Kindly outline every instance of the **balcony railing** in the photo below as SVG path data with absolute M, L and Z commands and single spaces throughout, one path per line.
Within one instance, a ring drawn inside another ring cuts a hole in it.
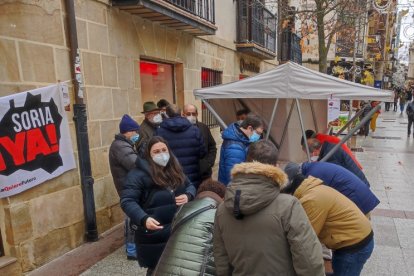
M 298 35 L 289 31 L 285 31 L 282 33 L 281 42 L 281 55 L 280 60 L 283 62 L 288 61 L 292 61 L 299 64 L 302 64 L 302 52 L 300 43 L 301 39 Z
M 257 0 L 238 0 L 238 5 L 237 44 L 255 44 L 266 51 L 274 54 L 276 51 L 276 24 L 277 20 L 275 15 L 265 7 L 261 1 Z
M 163 0 L 170 3 L 177 7 L 186 11 L 196 16 L 215 24 L 215 11 L 214 13 L 215 5 L 215 1 L 213 0 Z
M 210 35 L 215 34 L 217 27 L 215 24 L 215 0 L 112 0 L 112 5 L 120 9 L 148 20 L 159 23 L 161 25 L 169 27 L 195 35 Z

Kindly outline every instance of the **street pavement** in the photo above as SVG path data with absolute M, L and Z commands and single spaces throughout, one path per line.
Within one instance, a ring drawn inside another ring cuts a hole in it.
M 406 114 L 400 115 L 400 112 L 384 112 L 382 107 L 382 112 L 377 121 L 377 130 L 368 137 L 357 136 L 352 138 L 351 147 L 362 151 L 354 152 L 364 168 L 364 172 L 371 184 L 371 188 L 382 202 L 372 214 L 372 222 L 374 230 L 375 246 L 373 254 L 365 266 L 362 275 L 379 276 L 384 275 L 414 275 L 414 140 L 413 136 L 407 138 L 407 121 Z M 81 276 L 130 275 L 145 275 L 145 269 L 140 269 L 136 261 L 127 261 L 123 246 L 84 272 Z

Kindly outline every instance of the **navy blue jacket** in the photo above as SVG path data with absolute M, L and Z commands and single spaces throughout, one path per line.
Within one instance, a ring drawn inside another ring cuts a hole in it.
M 353 173 L 360 179 L 369 186 L 371 186 L 370 185 L 367 179 L 364 174 L 361 170 L 349 155 L 341 148 L 340 148 L 325 162 L 328 162 L 336 164 L 345 168 Z M 331 149 L 335 147 L 335 144 L 330 143 L 328 142 L 324 142 L 323 144 L 320 152 L 318 161 L 322 159 Z
M 249 144 L 250 144 L 249 139 L 240 129 L 239 125 L 237 123 L 233 123 L 224 130 L 222 134 L 223 141 L 220 154 L 219 173 L 218 180 L 222 183 L 226 185 L 230 182 L 231 178 L 231 170 L 235 164 L 241 163 L 245 161 Z
M 185 193 L 191 194 L 193 198 L 196 192 L 194 186 L 187 180 L 182 186 L 175 190 L 157 185 L 152 179 L 148 162 L 145 159 L 137 158 L 136 163 L 136 167 L 129 172 L 126 178 L 121 195 L 121 207 L 125 213 L 137 227 L 135 234 L 135 241 L 138 245 L 137 256 L 140 266 L 146 267 L 155 268 L 159 258 L 170 235 L 170 226 L 177 209 L 175 201 L 175 197 Z M 148 216 L 157 220 L 163 227 L 163 229 L 153 231 L 147 230 L 143 224 Z
M 331 187 L 343 194 L 356 204 L 361 211 L 366 214 L 373 210 L 380 202 L 368 186 L 355 175 L 346 169 L 338 165 L 326 162 L 306 162 L 302 164 L 302 174 L 307 177 L 312 176 L 321 179 L 326 185 Z
M 198 187 L 201 181 L 201 175 L 199 163 L 200 159 L 206 155 L 206 150 L 203 138 L 201 133 L 197 126 L 192 125 L 185 117 L 172 117 L 164 120 L 157 131 L 157 135 L 162 137 L 167 141 L 169 146 L 183 168 L 184 172 L 194 186 Z

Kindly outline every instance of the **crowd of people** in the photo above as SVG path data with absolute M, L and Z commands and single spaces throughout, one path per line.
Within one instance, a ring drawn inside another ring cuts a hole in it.
M 402 89 L 396 88 L 394 91 L 394 102 L 385 102 L 385 112 L 389 112 L 392 104 L 393 104 L 393 111 L 397 112 L 399 106 L 400 116 L 402 118 L 405 110 L 407 117 L 408 123 L 407 136 L 410 137 L 412 132 L 411 131 L 412 126 L 414 126 L 414 100 L 413 94 L 414 89 Z M 376 130 L 376 123 L 377 119 L 381 112 L 379 108 L 372 116 L 361 128 L 359 134 L 365 136 L 369 136 L 370 129 L 373 134 Z M 360 117 L 361 119 L 367 115 L 373 108 L 374 108 L 381 103 L 377 101 L 372 101 L 368 102 L 362 101 L 360 104 L 360 108 L 363 110 Z M 413 139 L 414 137 L 414 130 L 413 132 Z
M 309 148 L 312 162 L 288 163 L 282 170 L 278 164 L 278 150 L 274 144 L 262 138 L 266 126 L 259 116 L 244 110 L 238 112 L 234 122 L 221 133 L 223 141 L 220 151 L 218 181 L 212 179 L 212 169 L 215 163 L 217 152 L 216 143 L 208 127 L 198 120 L 198 111 L 195 105 L 187 104 L 182 109 L 161 99 L 157 104 L 147 101 L 143 106 L 144 121 L 140 125 L 128 115 L 123 116 L 109 152 L 110 167 L 122 208 L 125 213 L 125 240 L 127 259 L 138 260 L 139 266 L 147 268 L 147 275 L 328 275 L 330 271 L 325 271 L 325 261 L 331 261 L 334 275 L 359 275 L 374 249 L 373 230 L 370 221 L 370 213 L 379 203 L 378 198 L 374 195 L 358 161 L 346 145 L 339 148 L 324 162 L 319 161 L 340 141 L 337 137 L 307 130 L 299 143 L 304 151 Z

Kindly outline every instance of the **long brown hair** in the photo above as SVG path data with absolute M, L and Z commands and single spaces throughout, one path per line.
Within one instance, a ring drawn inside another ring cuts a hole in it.
M 183 185 L 186 177 L 183 172 L 182 168 L 175 156 L 171 150 L 168 144 L 162 137 L 158 136 L 154 136 L 149 140 L 146 154 L 150 167 L 151 176 L 154 182 L 158 185 L 164 187 L 169 187 L 174 190 Z M 166 166 L 164 167 L 157 165 L 152 159 L 150 152 L 153 145 L 160 142 L 163 143 L 167 146 L 169 152 L 170 158 Z

